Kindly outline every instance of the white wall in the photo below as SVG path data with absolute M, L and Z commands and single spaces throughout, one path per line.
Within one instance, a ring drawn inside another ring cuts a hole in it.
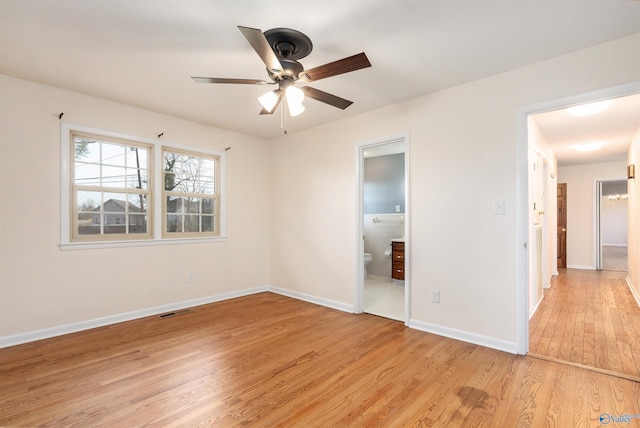
M 516 207 L 518 183 L 518 169 L 516 118 L 520 107 L 634 81 L 640 80 L 640 33 L 632 36 L 460 86 L 274 140 L 270 148 L 270 207 L 270 283 L 280 287 L 354 305 L 356 276 L 357 204 L 355 144 L 405 132 L 410 134 L 410 259 L 408 267 L 411 287 L 410 326 L 481 342 L 497 348 L 516 350 L 519 275 L 516 267 L 524 244 L 517 241 Z M 505 199 L 506 215 L 492 215 L 494 199 Z M 441 303 L 431 303 L 431 289 L 440 289 Z
M 595 269 L 595 234 L 594 211 L 595 181 L 606 179 L 619 179 L 626 176 L 626 162 L 622 161 L 586 165 L 558 167 L 558 183 L 567 183 L 567 267 L 581 269 Z
M 137 311 L 148 308 L 263 286 L 267 283 L 267 169 L 267 142 L 238 134 L 6 76 L 0 76 L 1 107 L 0 214 L 0 337 L 15 335 Z M 60 242 L 60 112 L 64 112 L 64 120 L 77 124 L 126 134 L 153 138 L 163 131 L 163 140 L 220 150 L 230 146 L 227 156 L 227 241 L 215 243 L 71 251 L 61 251 L 58 246 Z M 194 284 L 187 283 L 188 271 L 197 274 Z
M 603 196 L 601 207 L 601 241 L 603 246 L 619 246 L 624 247 L 628 245 L 628 204 L 627 200 L 610 200 L 607 196 Z
M 541 252 L 540 271 L 536 272 L 535 250 L 529 252 L 529 266 L 535 267 L 529 270 L 529 316 L 533 315 L 543 297 L 542 288 L 549 288 L 551 276 L 557 272 L 557 188 L 557 160 L 549 144 L 541 132 L 534 119 L 530 116 L 527 121 L 527 126 L 529 149 L 529 240 L 532 249 L 535 241 L 534 224 L 539 223 L 542 228 L 543 240 Z M 536 275 L 541 275 L 539 284 Z M 537 205 L 534 210 L 534 201 Z

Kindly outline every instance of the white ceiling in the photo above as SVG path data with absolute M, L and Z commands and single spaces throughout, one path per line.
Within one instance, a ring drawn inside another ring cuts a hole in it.
M 633 137 L 640 129 L 640 94 L 624 97 L 611 100 L 611 105 L 605 110 L 596 114 L 587 116 L 572 116 L 567 109 L 563 109 L 534 115 L 533 118 L 550 145 L 558 161 L 558 166 L 566 166 L 626 160 L 630 143 Z M 575 149 L 578 144 L 601 140 L 605 144 L 597 151 L 581 152 Z
M 310 85 L 355 102 L 344 111 L 313 100 L 305 100 L 306 112 L 287 121 L 290 133 L 478 79 L 617 38 L 640 32 L 640 1 L 409 1 L 395 0 L 343 1 L 141 0 L 0 0 L 0 72 L 6 74 L 263 138 L 281 135 L 279 114 L 259 117 L 257 97 L 266 91 L 264 86 L 196 84 L 189 77 L 200 76 L 266 79 L 265 66 L 237 28 L 237 24 L 264 30 L 284 26 L 302 31 L 313 40 L 314 52 L 300 61 L 307 69 L 365 51 L 373 67 L 319 81 Z

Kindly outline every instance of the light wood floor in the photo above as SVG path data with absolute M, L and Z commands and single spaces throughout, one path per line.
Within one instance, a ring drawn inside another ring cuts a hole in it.
M 0 350 L 0 426 L 65 426 L 96 427 L 166 426 L 349 427 L 381 426 L 400 427 L 541 427 L 597 427 L 601 415 L 640 414 L 640 383 L 538 359 L 514 355 L 409 329 L 399 322 L 370 315 L 349 314 L 270 293 L 264 293 L 194 308 L 193 312 L 166 319 L 153 317 Z
M 530 322 L 530 352 L 561 360 L 633 376 L 640 377 L 640 310 L 625 282 L 626 273 L 620 272 L 578 270 L 566 269 L 552 279 L 551 287 L 544 291 L 544 297 L 540 306 Z

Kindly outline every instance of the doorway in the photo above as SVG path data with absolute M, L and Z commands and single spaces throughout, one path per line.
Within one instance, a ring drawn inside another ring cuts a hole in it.
M 597 271 L 596 254 L 603 253 L 600 249 L 609 235 L 601 236 L 601 230 L 594 231 L 595 227 L 603 224 L 595 218 L 603 212 L 599 208 L 610 200 L 601 190 L 592 190 L 599 180 L 594 180 L 594 173 L 586 173 L 591 164 L 622 163 L 621 169 L 616 165 L 613 173 L 603 169 L 596 169 L 604 174 L 617 174 L 618 169 L 624 170 L 627 158 L 599 158 L 595 153 L 588 163 L 566 163 L 567 169 L 557 175 L 560 182 L 570 175 L 569 189 L 561 183 L 554 187 L 557 219 L 557 228 L 554 232 L 557 243 L 550 255 L 557 264 L 558 272 L 551 278 L 551 287 L 529 324 L 528 320 L 519 332 L 526 333 L 527 345 L 522 347 L 531 355 L 591 368 L 635 376 L 640 376 L 640 365 L 625 367 L 625 345 L 624 340 L 613 344 L 607 336 L 597 336 L 599 332 L 616 331 L 616 336 L 624 337 L 624 328 L 618 332 L 617 327 L 622 325 L 615 317 L 619 315 L 637 324 L 640 318 L 637 305 L 624 280 L 624 272 Z M 637 94 L 640 88 L 640 83 L 610 89 L 593 94 L 591 99 L 615 99 Z M 527 119 L 534 114 L 562 109 L 573 104 L 588 103 L 589 97 L 585 95 L 556 105 L 535 106 L 526 113 Z M 564 221 L 567 211 L 567 198 L 575 211 L 588 227 L 575 230 L 576 221 Z M 568 264 L 566 258 L 566 228 L 580 236 L 580 245 L 569 245 L 570 254 Z M 529 218 L 529 207 L 524 205 L 519 222 Z M 612 197 L 622 199 L 623 191 L 614 191 Z M 612 246 L 621 247 L 625 243 L 621 240 L 614 240 Z M 576 260 L 575 253 L 586 253 L 585 257 Z M 618 234 L 628 235 L 625 219 L 625 230 L 618 230 Z M 582 180 L 586 186 L 574 187 L 578 180 Z M 589 201 L 589 205 L 581 207 L 575 203 Z M 611 319 L 597 314 L 616 314 Z M 527 264 L 527 270 L 536 269 L 531 264 Z M 527 134 L 527 148 L 531 149 L 529 138 Z M 596 237 L 603 237 L 597 245 Z M 615 224 L 620 227 L 620 216 Z M 612 178 L 603 181 L 617 181 Z M 529 219 L 525 224 L 529 227 Z
M 358 215 L 357 260 L 358 259 L 356 308 L 358 313 L 363 312 L 408 323 L 409 317 L 409 259 L 408 206 L 408 137 L 404 135 L 357 144 Z
M 622 178 L 618 180 L 601 180 L 596 183 L 597 200 L 596 213 L 596 270 L 627 272 L 628 266 L 627 248 L 628 244 L 628 206 L 627 181 Z

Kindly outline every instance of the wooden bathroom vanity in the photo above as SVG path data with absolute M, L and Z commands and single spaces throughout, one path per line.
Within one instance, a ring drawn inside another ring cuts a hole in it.
M 392 266 L 392 278 L 396 280 L 400 280 L 404 281 L 405 277 L 405 262 L 404 264 L 405 256 L 404 246 L 405 247 L 404 239 L 400 239 L 396 240 L 392 239 L 391 242 L 392 252 L 391 250 Z

